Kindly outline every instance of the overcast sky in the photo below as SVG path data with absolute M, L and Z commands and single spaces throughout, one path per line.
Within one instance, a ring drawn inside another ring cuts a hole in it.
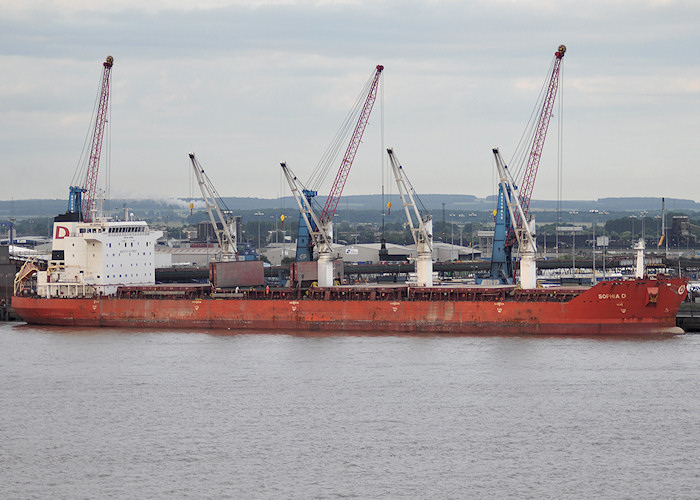
M 300 179 L 306 182 L 377 63 L 385 66 L 380 94 L 346 185 L 345 194 L 381 193 L 384 178 L 382 147 L 392 146 L 418 193 L 470 194 L 482 197 L 496 193 L 492 147 L 498 146 L 508 161 L 526 125 L 559 44 L 566 44 L 560 91 L 563 119 L 552 118 L 533 198 L 557 200 L 557 149 L 561 146 L 563 199 L 642 196 L 700 199 L 698 164 L 700 147 L 700 2 L 689 0 L 345 0 L 197 0 L 0 0 L 0 169 L 0 199 L 65 198 L 85 140 L 106 55 L 113 55 L 109 154 L 102 154 L 101 174 L 108 172 L 111 198 L 165 198 L 194 196 L 188 152 L 193 150 L 221 195 L 272 198 L 289 193 L 278 164 L 285 160 Z M 333 179 L 319 189 L 325 196 Z M 396 192 L 396 186 L 384 185 L 387 192 Z

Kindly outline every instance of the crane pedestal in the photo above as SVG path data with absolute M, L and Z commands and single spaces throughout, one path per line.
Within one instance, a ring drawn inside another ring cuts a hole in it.
M 537 287 L 537 279 L 536 281 L 537 269 L 536 260 L 534 252 L 526 252 L 522 254 L 520 265 L 520 284 L 523 289 L 533 289 Z
M 433 286 L 433 268 L 432 253 L 428 254 L 419 254 L 416 259 L 415 263 L 417 284 L 419 286 L 426 286 L 428 287 Z
M 330 287 L 334 285 L 333 279 L 334 275 L 334 262 L 331 253 L 322 252 L 319 256 L 317 264 L 318 264 L 318 277 L 317 281 L 319 287 Z

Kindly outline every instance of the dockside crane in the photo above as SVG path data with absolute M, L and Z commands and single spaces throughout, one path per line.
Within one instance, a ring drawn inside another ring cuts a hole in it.
M 530 202 L 559 84 L 560 66 L 566 50 L 565 45 L 560 45 L 555 53 L 539 113 L 532 129 L 529 152 L 519 188 L 500 155 L 498 148 L 493 149 L 500 180 L 497 207 L 495 211 L 495 227 L 490 279 L 506 284 L 514 281 L 514 274 L 512 255 L 513 244 L 517 241 L 521 258 L 521 287 L 526 288 L 536 288 L 536 247 L 534 218 L 528 218 Z
M 318 251 L 318 285 L 324 287 L 333 285 L 333 250 L 332 246 L 333 232 L 333 219 L 341 196 L 373 107 L 376 100 L 380 77 L 384 67 L 378 64 L 366 88 L 366 95 L 350 140 L 330 191 L 320 215 L 317 215 L 312 205 L 312 201 L 317 191 L 304 187 L 295 175 L 291 172 L 286 163 L 281 163 L 283 171 L 300 210 L 300 219 L 308 231 L 309 237 Z
M 103 63 L 103 70 L 100 90 L 96 106 L 94 125 L 91 132 L 89 156 L 87 162 L 85 180 L 83 185 L 70 185 L 68 213 L 73 215 L 76 220 L 88 222 L 92 221 L 96 194 L 98 174 L 105 127 L 107 121 L 108 105 L 109 100 L 111 71 L 114 61 L 113 56 L 108 56 Z M 79 168 L 74 179 L 80 176 L 81 167 Z
M 511 229 L 517 241 L 521 258 L 520 275 L 521 287 L 525 289 L 536 288 L 536 254 L 535 223 L 534 219 L 528 220 L 522 202 L 522 197 L 497 147 L 492 150 L 494 155 L 499 176 L 500 189 L 499 193 L 504 193 L 503 199 L 505 207 L 508 211 L 508 220 L 513 221 L 519 220 L 526 222 L 523 224 L 513 225 Z
M 313 254 L 314 242 L 307 224 L 311 222 L 313 232 L 315 224 L 303 211 L 300 211 L 297 234 L 296 257 L 296 262 L 307 262 L 313 260 Z M 314 203 L 314 199 L 318 194 L 316 190 L 302 188 L 301 192 L 303 195 L 302 203 L 304 203 L 304 207 L 311 207 Z
M 417 286 L 433 286 L 433 278 L 432 241 L 433 235 L 432 217 L 423 206 L 421 211 L 416 203 L 415 191 L 407 177 L 403 168 L 394 153 L 392 148 L 388 148 L 387 151 L 407 219 L 416 248 L 417 256 L 415 263 Z
M 327 224 L 322 224 L 311 203 L 311 201 L 306 195 L 307 190 L 296 176 L 291 171 L 285 162 L 281 162 L 281 167 L 300 212 L 300 219 L 304 222 L 307 233 L 313 246 L 317 248 L 319 254 L 318 263 L 318 285 L 322 287 L 333 285 L 332 238 L 332 232 L 326 232 L 328 228 L 332 231 L 332 227 Z
M 194 153 L 190 152 L 189 156 L 212 226 L 221 250 L 221 254 L 220 261 L 234 261 L 238 260 L 236 228 L 236 222 L 212 183 L 199 162 L 196 158 Z
M 384 68 L 380 65 L 377 65 L 375 71 L 370 87 L 357 123 L 335 179 L 325 203 L 321 216 L 321 223 L 326 224 L 331 223 L 341 196 L 354 159 L 375 102 L 379 83 L 379 79 Z

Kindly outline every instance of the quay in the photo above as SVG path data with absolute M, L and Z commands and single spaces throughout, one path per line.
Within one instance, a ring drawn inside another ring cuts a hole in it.
M 700 303 L 696 302 L 683 302 L 680 306 L 676 319 L 676 324 L 685 331 L 691 333 L 700 333 Z

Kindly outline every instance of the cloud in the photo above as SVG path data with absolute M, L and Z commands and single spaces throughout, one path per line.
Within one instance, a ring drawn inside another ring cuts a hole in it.
M 630 1 L 557 2 L 531 1 L 361 1 L 197 2 L 135 1 L 93 2 L 91 1 L 0 2 L 0 62 L 5 70 L 0 75 L 0 163 L 14 177 L 0 189 L 0 198 L 63 197 L 85 138 L 105 56 L 114 55 L 109 145 L 111 189 L 141 197 L 187 197 L 189 188 L 189 151 L 195 150 L 222 196 L 272 197 L 286 193 L 278 162 L 286 160 L 301 179 L 310 174 L 376 64 L 384 64 L 383 88 L 346 187 L 347 193 L 379 192 L 387 170 L 382 148 L 392 144 L 410 172 L 411 180 L 419 191 L 490 195 L 494 190 L 490 148 L 499 145 L 507 158 L 522 133 L 557 46 L 563 42 L 569 49 L 562 67 L 563 143 L 565 176 L 583 197 L 594 198 L 624 194 L 697 198 L 688 182 L 679 187 L 673 177 L 690 178 L 697 146 L 700 66 L 688 53 L 700 37 L 700 6 L 686 2 Z M 534 196 L 556 197 L 556 127 L 552 124 Z M 657 171 L 672 164 L 675 174 L 656 177 Z

